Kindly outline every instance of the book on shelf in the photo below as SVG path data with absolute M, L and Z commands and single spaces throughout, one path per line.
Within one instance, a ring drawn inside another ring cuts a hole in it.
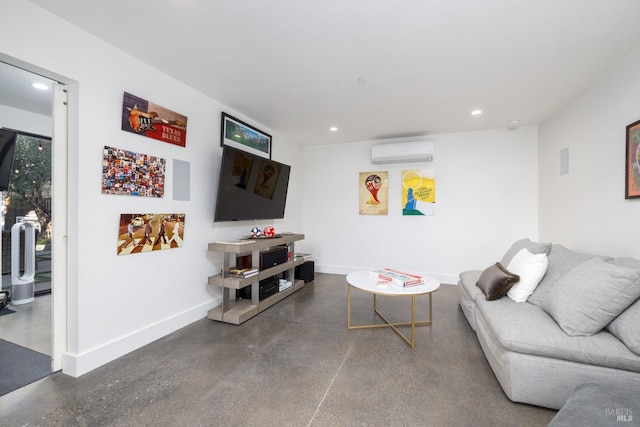
M 254 272 L 254 273 L 241 274 L 237 274 L 229 273 L 228 277 L 242 278 L 243 279 L 252 277 L 258 275 L 258 272 Z
M 234 277 L 245 278 L 251 277 L 257 275 L 260 271 L 256 268 L 250 267 L 243 267 L 235 266 L 229 268 L 229 275 Z
M 292 282 L 285 279 L 280 279 L 279 282 L 279 287 L 278 291 L 281 292 L 293 286 L 293 284 Z
M 312 259 L 312 255 L 309 253 L 295 253 L 295 258 L 301 258 L 305 261 L 308 261 Z
M 418 275 L 389 268 L 385 268 L 381 269 L 375 270 L 369 272 L 369 276 L 374 278 L 401 286 L 406 287 L 421 285 L 425 283 L 424 277 Z

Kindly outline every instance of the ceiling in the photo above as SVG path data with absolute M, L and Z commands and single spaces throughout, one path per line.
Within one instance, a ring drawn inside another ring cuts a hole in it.
M 40 6 L 243 114 L 255 123 L 305 145 L 352 142 L 507 127 L 509 121 L 518 120 L 520 125 L 537 125 L 564 106 L 640 45 L 640 2 L 636 0 L 400 0 L 327 0 L 321 1 L 275 0 L 212 1 L 202 0 L 68 0 L 61 2 L 30 0 Z M 472 117 L 475 108 L 484 113 Z M 328 131 L 331 126 L 339 127 L 337 132 Z
M 53 81 L 48 79 L 25 71 L 19 68 L 0 62 L 0 104 L 9 106 L 18 109 L 46 116 L 51 116 L 52 112 L 52 94 L 51 85 Z M 40 90 L 36 89 L 31 85 L 34 83 L 39 83 L 46 86 L 49 90 Z

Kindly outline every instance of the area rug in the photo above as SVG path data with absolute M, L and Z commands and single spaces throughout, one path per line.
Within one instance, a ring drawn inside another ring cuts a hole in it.
M 0 309 L 0 316 L 2 316 L 8 314 L 15 313 L 15 311 L 7 308 L 4 308 Z
M 0 339 L 0 380 L 0 396 L 15 390 L 47 376 L 51 374 L 51 359 L 49 356 Z

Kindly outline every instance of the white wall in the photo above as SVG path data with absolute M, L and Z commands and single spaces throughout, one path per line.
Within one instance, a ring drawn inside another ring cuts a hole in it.
M 68 345 L 63 364 L 63 371 L 71 375 L 80 375 L 204 316 L 206 311 L 219 303 L 220 291 L 207 285 L 207 277 L 220 271 L 222 257 L 207 251 L 207 244 L 215 240 L 235 238 L 247 233 L 254 224 L 212 224 L 221 150 L 219 143 L 220 112 L 224 110 L 250 123 L 250 119 L 228 109 L 217 102 L 97 39 L 28 2 L 9 0 L 3 2 L 3 25 L 0 29 L 0 53 L 64 77 L 70 85 L 69 198 L 69 222 Z M 106 195 L 100 194 L 102 151 L 105 145 L 167 158 L 165 197 L 158 199 Z M 134 255 L 116 256 L 116 245 L 120 213 L 186 213 L 184 248 Z M 183 148 L 122 131 L 120 119 L 124 91 L 188 116 L 187 147 Z M 253 123 L 273 135 L 274 160 L 293 165 L 285 219 L 272 224 L 297 231 L 302 228 L 301 208 L 302 196 L 301 173 L 302 150 L 272 130 Z M 191 169 L 191 201 L 172 201 L 172 159 L 189 161 Z
M 637 223 L 640 216 L 640 199 L 625 200 L 625 148 L 626 126 L 640 119 L 640 51 L 636 51 L 588 90 L 540 126 L 540 236 L 542 240 L 560 243 L 572 249 L 611 256 L 628 256 L 640 258 L 640 228 Z M 560 150 L 569 147 L 569 174 L 560 175 Z
M 317 146 L 304 148 L 304 227 L 306 239 L 300 246 L 314 256 L 317 272 L 346 273 L 354 270 L 378 267 L 394 267 L 432 274 L 445 283 L 456 283 L 459 272 L 470 269 L 483 269 L 499 260 L 512 242 L 523 237 L 537 238 L 538 208 L 537 127 L 524 127 L 514 131 L 502 130 L 436 135 L 426 137 L 434 142 L 436 187 L 436 216 L 402 216 L 400 178 L 402 170 L 419 167 L 428 168 L 430 164 L 374 165 L 370 163 L 370 141 L 340 146 Z M 358 215 L 358 178 L 360 172 L 389 171 L 389 214 L 385 216 Z
M 52 127 L 52 121 L 51 117 L 44 116 L 9 107 L 0 104 L 0 128 L 4 127 L 9 129 L 20 130 L 24 132 L 36 134 L 42 136 L 51 137 Z

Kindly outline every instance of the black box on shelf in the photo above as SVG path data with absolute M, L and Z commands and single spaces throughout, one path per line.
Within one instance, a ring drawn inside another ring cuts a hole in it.
M 301 280 L 302 280 L 306 283 L 310 282 L 314 280 L 314 261 L 307 261 L 302 264 L 295 267 L 295 278 Z
M 260 270 L 268 268 L 287 262 L 288 252 L 288 248 L 285 246 L 278 246 L 266 251 L 260 252 Z
M 276 275 L 262 280 L 261 279 L 258 285 L 259 287 L 259 299 L 260 301 L 264 299 L 277 293 L 279 288 L 279 279 L 282 275 Z M 238 290 L 236 296 L 243 299 L 251 300 L 252 286 L 255 285 L 250 285 Z

